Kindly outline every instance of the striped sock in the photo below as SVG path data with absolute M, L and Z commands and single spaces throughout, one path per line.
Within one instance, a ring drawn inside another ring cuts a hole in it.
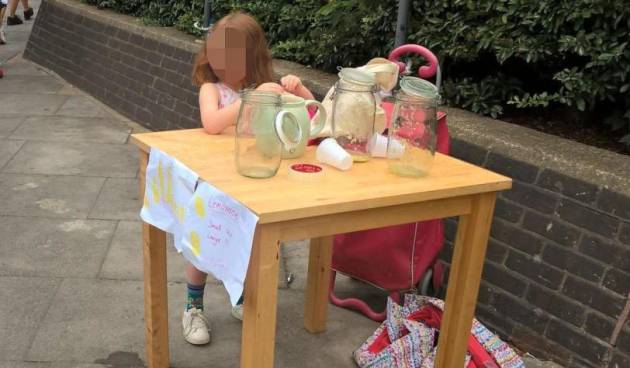
M 194 285 L 187 282 L 187 299 L 186 310 L 190 310 L 191 308 L 195 308 L 203 311 L 203 298 L 205 286 L 205 283 L 201 285 Z

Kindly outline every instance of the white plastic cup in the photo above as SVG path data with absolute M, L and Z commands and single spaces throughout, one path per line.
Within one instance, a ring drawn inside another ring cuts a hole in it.
M 349 170 L 352 166 L 353 162 L 352 156 L 345 151 L 336 141 L 334 138 L 327 138 L 320 143 L 316 151 L 316 157 L 318 161 L 332 166 L 338 169 L 345 171 Z
M 372 137 L 368 143 L 368 149 L 372 157 L 387 157 L 387 144 L 388 138 L 381 134 L 375 133 Z
M 386 157 L 390 159 L 397 159 L 403 156 L 405 150 L 405 146 L 398 140 L 393 138 L 391 138 L 388 140 Z

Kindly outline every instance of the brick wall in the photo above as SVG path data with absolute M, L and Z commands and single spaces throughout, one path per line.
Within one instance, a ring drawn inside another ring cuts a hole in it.
M 480 319 L 518 347 L 541 358 L 550 358 L 571 367 L 630 367 L 630 322 L 626 322 L 614 346 L 610 343 L 614 327 L 618 322 L 630 291 L 630 157 L 618 155 L 453 109 L 448 116 L 452 137 L 452 152 L 454 156 L 514 178 L 514 188 L 498 198 L 477 310 Z M 93 8 L 72 0 L 49 0 L 42 4 L 24 56 L 54 71 L 130 118 L 156 130 L 200 127 L 196 88 L 191 86 L 189 77 L 194 53 L 200 46 L 191 38 L 169 29 L 145 27 L 132 18 Z M 274 64 L 277 74 L 297 73 L 320 98 L 335 80 L 333 76 L 278 60 Z M 450 259 L 456 222 L 450 218 L 447 222 L 447 243 L 443 258 Z
M 197 91 L 190 83 L 190 73 L 195 51 L 175 47 L 165 42 L 158 42 L 158 37 L 144 31 L 131 23 L 122 28 L 119 19 L 108 21 L 98 19 L 101 12 L 91 7 L 92 14 L 84 11 L 84 7 L 68 7 L 63 2 L 47 1 L 42 4 L 25 53 L 26 57 L 56 72 L 66 80 L 89 93 L 131 119 L 157 130 L 199 126 Z
M 547 357 L 571 367 L 630 367 L 630 322 L 626 322 L 614 347 L 610 343 L 612 334 L 627 300 L 630 287 L 630 197 L 564 174 L 514 159 L 459 139 L 454 139 L 452 155 L 514 178 L 513 189 L 498 196 L 477 308 L 478 317 L 520 348 L 540 357 Z M 450 218 L 447 222 L 447 244 L 442 258 L 450 260 L 457 221 Z

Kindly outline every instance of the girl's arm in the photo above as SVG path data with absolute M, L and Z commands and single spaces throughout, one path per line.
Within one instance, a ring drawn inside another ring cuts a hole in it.
M 219 100 L 219 93 L 216 87 L 211 83 L 206 83 L 201 86 L 199 97 L 199 103 L 202 125 L 206 132 L 210 134 L 219 134 L 228 127 L 236 124 L 236 122 L 240 106 L 240 99 L 229 106 L 222 109 L 218 108 Z
M 308 88 L 305 87 L 297 76 L 291 75 L 286 75 L 281 80 L 281 84 L 284 89 L 288 92 L 305 99 L 311 100 L 315 99 L 313 95 Z

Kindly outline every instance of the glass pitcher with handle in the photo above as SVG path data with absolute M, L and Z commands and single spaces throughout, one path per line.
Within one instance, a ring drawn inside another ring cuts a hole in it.
M 302 130 L 302 135 L 299 144 L 290 150 L 283 149 L 282 158 L 284 159 L 297 158 L 303 155 L 309 139 L 315 138 L 321 132 L 325 125 L 327 116 L 325 108 L 320 102 L 313 100 L 306 100 L 301 97 L 290 94 L 282 94 L 282 109 L 290 112 L 295 116 Z M 309 117 L 309 109 L 316 107 L 318 112 L 313 117 Z
M 235 158 L 237 171 L 244 176 L 254 178 L 269 178 L 276 174 L 280 165 L 283 149 L 290 151 L 298 145 L 302 136 L 302 130 L 295 116 L 288 111 L 281 109 L 282 101 L 280 95 L 271 93 L 250 90 L 241 92 L 241 105 L 237 120 Z

